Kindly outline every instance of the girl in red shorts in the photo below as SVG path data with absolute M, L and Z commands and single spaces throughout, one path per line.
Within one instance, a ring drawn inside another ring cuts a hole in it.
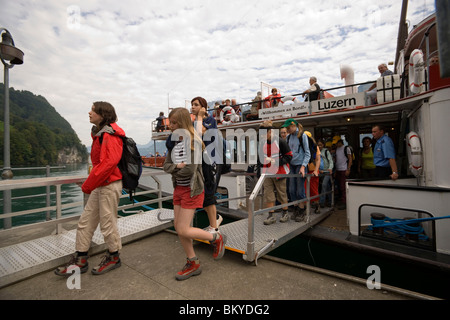
M 196 208 L 202 208 L 204 197 L 204 184 L 202 170 L 202 153 L 204 149 L 204 145 L 201 139 L 194 130 L 189 112 L 184 108 L 174 108 L 169 115 L 169 127 L 173 133 L 168 138 L 170 147 L 164 165 L 164 171 L 171 174 L 174 188 L 173 200 L 174 210 L 174 226 L 187 257 L 186 265 L 176 275 L 176 280 L 184 280 L 190 277 L 201 273 L 201 268 L 200 263 L 194 251 L 192 240 L 195 239 L 210 241 L 214 248 L 213 259 L 219 259 L 223 256 L 225 248 L 226 236 L 219 233 L 212 234 L 199 228 L 192 227 L 191 223 L 193 219 Z

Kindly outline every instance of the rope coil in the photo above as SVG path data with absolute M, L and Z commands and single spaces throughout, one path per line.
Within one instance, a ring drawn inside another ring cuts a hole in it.
M 400 236 L 413 235 L 418 235 L 419 240 L 428 240 L 429 238 L 424 232 L 421 222 L 423 222 L 450 218 L 450 216 L 444 216 L 442 217 L 435 217 L 415 219 L 394 219 L 387 217 L 383 217 L 381 220 L 379 216 L 378 218 L 371 217 L 371 221 L 372 225 L 368 227 L 368 230 L 372 230 L 375 228 L 382 228 L 383 232 L 390 232 L 396 234 Z

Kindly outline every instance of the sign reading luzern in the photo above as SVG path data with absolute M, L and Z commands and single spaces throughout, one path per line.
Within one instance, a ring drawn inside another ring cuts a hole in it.
M 311 112 L 313 113 L 324 112 L 332 110 L 346 109 L 348 108 L 352 109 L 358 106 L 365 106 L 365 102 L 366 96 L 364 91 L 359 93 L 351 94 L 343 96 L 335 97 L 321 100 L 311 101 Z M 264 119 L 287 118 L 310 113 L 309 112 L 309 102 L 301 102 L 285 106 L 281 106 L 272 108 L 259 109 L 259 118 Z
M 311 112 L 322 112 L 326 111 L 344 109 L 351 108 L 355 108 L 358 106 L 365 106 L 365 92 L 352 94 L 321 100 L 316 100 L 311 103 Z

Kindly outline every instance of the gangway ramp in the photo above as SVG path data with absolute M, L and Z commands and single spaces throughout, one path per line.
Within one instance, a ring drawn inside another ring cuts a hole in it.
M 227 235 L 226 249 L 243 254 L 243 259 L 249 262 L 254 262 L 256 265 L 259 258 L 304 232 L 327 217 L 332 212 L 330 208 L 325 208 L 318 214 L 311 213 L 303 222 L 297 222 L 293 220 L 283 223 L 278 221 L 274 224 L 268 225 L 264 225 L 264 221 L 267 217 L 267 213 L 254 216 L 254 237 L 253 242 L 249 240 L 249 219 L 243 219 L 220 226 L 220 233 Z M 279 221 L 280 213 L 277 213 Z
M 270 179 L 292 177 L 297 177 L 297 174 L 263 174 L 258 179 L 248 199 L 247 205 L 248 213 L 248 218 L 222 226 L 220 229 L 223 234 L 227 235 L 227 239 L 226 248 L 242 253 L 244 260 L 257 264 L 257 259 L 302 233 L 322 220 L 326 217 L 333 211 L 334 203 L 332 195 L 332 207 L 322 209 L 320 213 L 311 213 L 311 201 L 317 201 L 320 195 L 310 196 L 310 180 L 313 175 L 308 173 L 305 177 L 306 187 L 306 198 L 290 202 L 284 205 L 277 205 L 273 207 L 261 209 L 257 209 L 258 198 L 264 200 L 264 183 L 265 179 Z M 306 215 L 303 222 L 290 221 L 283 223 L 278 222 L 270 225 L 264 225 L 264 221 L 269 211 L 273 211 L 285 206 L 295 206 L 293 205 L 305 206 L 306 210 Z M 334 194 L 334 188 L 332 184 L 332 190 L 321 194 Z

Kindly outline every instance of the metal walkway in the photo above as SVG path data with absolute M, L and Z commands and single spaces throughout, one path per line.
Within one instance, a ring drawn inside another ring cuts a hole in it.
M 320 210 L 322 212 L 318 214 L 310 214 L 309 221 L 297 222 L 290 220 L 284 223 L 279 222 L 280 213 L 276 213 L 277 223 L 270 225 L 264 225 L 263 221 L 267 218 L 267 214 L 257 215 L 254 218 L 254 233 L 255 237 L 253 242 L 249 244 L 248 233 L 248 219 L 244 219 L 240 220 L 220 226 L 220 233 L 227 235 L 226 249 L 243 254 L 243 259 L 250 262 L 257 264 L 257 260 L 261 257 L 295 237 L 299 235 L 328 216 L 332 212 L 330 208 Z M 248 245 L 254 246 L 255 256 L 248 256 Z
M 67 262 L 68 257 L 75 252 L 76 229 L 69 231 L 65 231 L 59 234 L 52 235 L 1 248 L 0 249 L 0 288 L 44 271 L 52 269 Z M 118 226 L 123 244 L 133 241 L 158 232 L 170 227 L 173 225 L 173 210 L 169 209 L 156 209 L 124 217 L 118 218 Z M 96 254 L 107 249 L 103 237 L 98 226 L 93 236 L 90 254 Z

